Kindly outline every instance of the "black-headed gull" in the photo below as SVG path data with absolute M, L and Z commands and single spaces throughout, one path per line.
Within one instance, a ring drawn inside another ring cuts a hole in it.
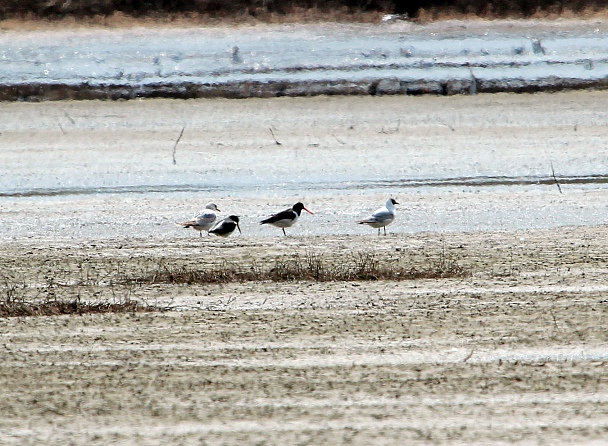
M 400 204 L 392 198 L 389 198 L 386 202 L 385 206 L 380 208 L 373 212 L 371 216 L 363 220 L 357 222 L 360 224 L 366 224 L 374 228 L 378 228 L 378 235 L 380 235 L 380 228 L 384 228 L 384 233 L 386 236 L 386 226 L 390 224 L 394 221 L 396 213 L 394 205 Z
M 179 223 L 178 224 L 185 228 L 191 228 L 198 231 L 202 238 L 202 231 L 208 231 L 212 228 L 216 221 L 217 217 L 217 212 L 220 212 L 216 204 L 210 201 L 200 213 L 191 220 Z
M 303 203 L 299 202 L 290 208 L 273 215 L 268 218 L 261 221 L 260 224 L 269 224 L 273 225 L 282 229 L 285 236 L 285 228 L 290 227 L 295 224 L 298 219 L 300 215 L 302 210 L 304 210 L 314 216 L 314 213 L 309 210 L 305 207 Z

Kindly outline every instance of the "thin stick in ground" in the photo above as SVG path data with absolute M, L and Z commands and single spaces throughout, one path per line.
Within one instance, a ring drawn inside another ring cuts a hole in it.
M 276 145 L 282 145 L 276 138 L 273 131 L 271 127 L 269 127 L 269 129 L 271 133 Z
M 177 146 L 181 139 L 183 135 L 185 128 L 186 127 L 182 127 L 181 131 L 174 145 L 172 156 L 173 161 L 173 165 L 176 165 L 176 152 Z
M 557 186 L 560 193 L 561 194 L 562 194 L 562 190 L 560 185 L 556 177 L 553 164 L 551 162 L 551 166 L 552 176 Z

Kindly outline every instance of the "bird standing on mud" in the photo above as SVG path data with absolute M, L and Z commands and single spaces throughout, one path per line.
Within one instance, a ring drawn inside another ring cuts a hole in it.
M 378 235 L 380 235 L 380 228 L 384 228 L 384 235 L 386 235 L 386 226 L 390 224 L 394 221 L 396 213 L 394 205 L 400 204 L 393 199 L 394 198 L 389 198 L 386 202 L 385 206 L 380 208 L 373 212 L 371 216 L 364 220 L 358 221 L 359 224 L 366 224 L 374 228 L 378 228 Z
M 216 224 L 216 225 L 209 230 L 209 233 L 212 234 L 223 237 L 227 237 L 233 233 L 235 229 L 238 229 L 239 233 L 242 233 L 239 224 L 239 217 L 234 215 L 230 215 Z
M 260 224 L 270 224 L 277 227 L 281 228 L 286 237 L 285 228 L 290 227 L 294 225 L 298 219 L 300 215 L 302 210 L 304 210 L 313 216 L 315 214 L 309 210 L 305 207 L 303 203 L 299 202 L 290 208 L 273 215 L 268 218 L 261 221 Z
M 210 228 L 212 228 L 217 218 L 217 212 L 220 212 L 216 204 L 210 201 L 205 207 L 199 214 L 189 221 L 178 223 L 180 225 L 185 228 L 191 228 L 199 231 L 199 234 L 202 238 L 202 231 L 209 231 Z

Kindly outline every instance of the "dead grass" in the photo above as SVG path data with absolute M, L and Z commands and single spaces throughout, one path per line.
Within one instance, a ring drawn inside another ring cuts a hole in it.
M 199 268 L 185 265 L 172 265 L 160 261 L 156 269 L 139 275 L 125 278 L 127 284 L 211 284 L 237 282 L 268 281 L 275 282 L 308 281 L 324 282 L 345 281 L 405 280 L 432 279 L 469 276 L 469 272 L 458 265 L 455 260 L 447 258 L 443 255 L 434 263 L 423 269 L 411 267 L 394 262 L 385 262 L 374 254 L 364 253 L 355 254 L 351 258 L 333 261 L 324 259 L 315 253 L 298 254 L 276 258 L 267 268 L 254 263 L 246 266 L 228 262 Z
M 253 26 L 265 24 L 306 24 L 331 22 L 332 23 L 379 23 L 384 13 L 368 12 L 350 13 L 339 11 L 324 13 L 318 10 L 303 10 L 287 15 L 270 13 L 255 17 L 245 14 L 236 14 L 232 16 L 219 18 L 203 14 L 179 14 L 155 15 L 144 17 L 132 17 L 119 12 L 107 16 L 77 17 L 69 16 L 51 20 L 32 17 L 18 18 L 10 18 L 0 21 L 0 29 L 7 30 L 59 30 L 85 28 L 97 28 L 118 29 L 144 27 L 181 28 L 243 26 Z
M 490 6 L 488 9 L 475 12 L 468 11 L 452 7 L 432 7 L 427 9 L 421 8 L 418 12 L 414 21 L 422 24 L 450 20 L 502 20 L 509 19 L 513 20 L 520 19 L 536 19 L 549 20 L 568 19 L 589 20 L 594 19 L 599 20 L 608 18 L 608 9 L 604 7 L 588 6 L 581 9 L 574 9 L 570 7 L 562 7 L 550 6 L 546 8 L 537 8 L 531 12 L 527 12 L 515 10 L 503 11 L 492 9 Z
M 413 22 L 424 23 L 445 20 L 465 20 L 478 19 L 485 20 L 530 18 L 543 19 L 604 19 L 608 17 L 608 0 L 536 0 L 531 2 L 467 0 L 448 2 L 430 0 L 403 4 L 391 1 L 363 2 L 355 3 L 344 0 L 323 3 L 305 2 L 285 2 L 277 1 L 261 2 L 243 0 L 211 4 L 211 2 L 186 3 L 148 4 L 144 2 L 112 2 L 76 0 L 71 2 L 51 1 L 33 1 L 25 3 L 14 0 L 0 0 L 0 30 L 21 30 L 86 28 L 181 27 L 216 26 L 334 22 L 339 23 L 378 23 L 386 13 L 407 13 Z
M 64 315 L 72 314 L 121 313 L 160 311 L 164 309 L 155 304 L 150 305 L 137 298 L 138 291 L 157 285 L 197 285 L 254 282 L 294 282 L 299 281 L 332 282 L 343 281 L 348 282 L 386 280 L 394 281 L 464 277 L 471 274 L 442 250 L 435 259 L 429 258 L 427 266 L 408 266 L 407 261 L 401 257 L 364 252 L 353 254 L 345 258 L 325 257 L 312 252 L 280 256 L 262 264 L 255 262 L 222 262 L 204 265 L 187 263 L 182 260 L 168 260 L 140 259 L 135 262 L 107 259 L 101 264 L 91 264 L 90 259 L 77 259 L 71 262 L 57 262 L 50 268 L 46 262 L 40 274 L 29 275 L 27 279 L 8 268 L 0 272 L 0 318 L 11 317 Z
M 43 297 L 30 300 L 26 298 L 29 285 L 11 275 L 0 274 L 0 318 L 34 316 L 76 315 L 106 313 L 127 313 L 157 311 L 161 309 L 151 305 L 143 304 L 135 300 L 130 299 L 127 295 L 110 302 L 105 301 L 99 302 L 86 301 L 79 298 L 61 298 L 58 284 L 54 281 L 50 281 L 37 292 Z M 74 286 L 82 286 L 82 283 L 78 283 Z
M 159 309 L 153 306 L 142 304 L 132 300 L 128 300 L 118 303 L 101 302 L 97 303 L 83 302 L 75 300 L 70 301 L 56 300 L 51 300 L 36 303 L 21 301 L 8 301 L 0 302 L 0 318 L 13 317 L 40 316 L 73 315 L 108 313 L 125 313 L 159 311 Z
M 7 16 L 0 20 L 0 29 L 16 31 L 39 30 L 59 30 L 85 28 L 104 28 L 117 29 L 141 27 L 185 28 L 190 27 L 236 26 L 245 25 L 255 26 L 261 24 L 300 24 L 329 22 L 336 23 L 379 23 L 385 12 L 371 11 L 350 11 L 345 8 L 340 8 L 328 11 L 317 8 L 299 8 L 295 7 L 287 14 L 272 12 L 262 12 L 254 16 L 245 11 L 223 16 L 217 16 L 201 13 L 176 13 L 162 14 L 158 13 L 135 17 L 119 11 L 106 15 L 77 16 L 69 15 L 57 17 L 45 18 L 30 14 L 18 16 Z

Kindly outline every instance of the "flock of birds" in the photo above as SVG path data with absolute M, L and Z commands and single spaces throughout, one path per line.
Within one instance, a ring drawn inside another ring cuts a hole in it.
M 191 228 L 198 231 L 202 238 L 202 231 L 206 231 L 210 234 L 223 237 L 227 237 L 237 230 L 241 233 L 240 222 L 239 216 L 235 215 L 231 215 L 221 220 L 217 221 L 217 214 L 220 210 L 215 203 L 212 202 L 207 204 L 203 210 L 191 220 L 178 223 L 177 224 L 185 228 Z M 284 235 L 287 235 L 284 229 L 295 225 L 303 210 L 313 215 L 315 214 L 307 209 L 302 202 L 298 202 L 291 207 L 260 221 L 260 224 L 269 224 L 282 229 Z M 400 204 L 392 198 L 389 198 L 384 206 L 373 212 L 368 218 L 358 221 L 359 224 L 365 224 L 378 229 L 378 236 L 383 228 L 386 236 L 386 227 L 394 221 L 396 213 L 395 205 Z

